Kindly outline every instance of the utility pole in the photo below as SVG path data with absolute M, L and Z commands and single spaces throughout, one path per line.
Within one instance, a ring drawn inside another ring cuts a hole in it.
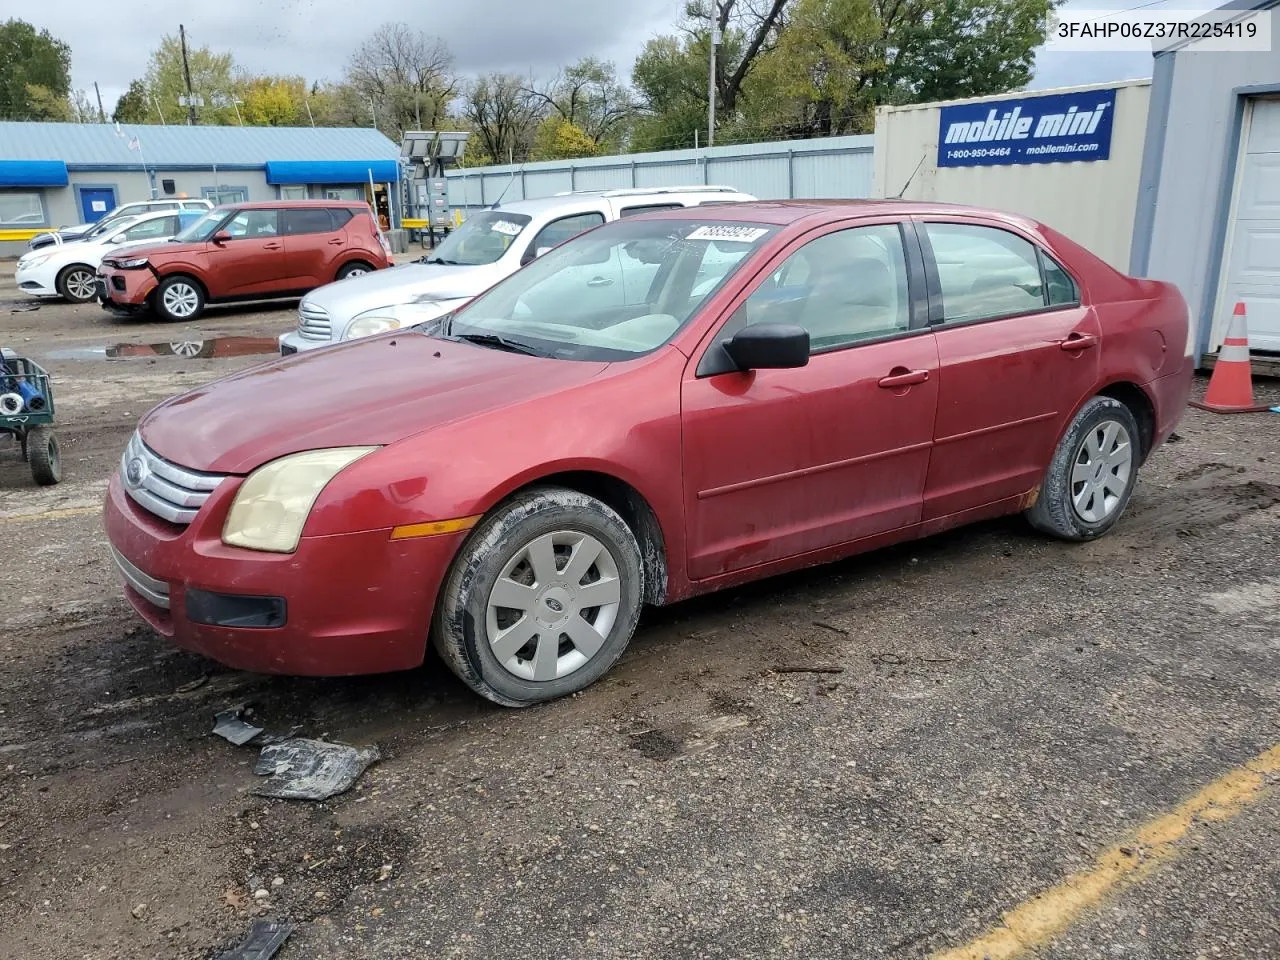
M 717 47 L 720 42 L 719 7 L 717 0 L 711 0 L 709 75 L 708 95 L 709 93 L 707 147 L 713 146 L 716 117 L 716 55 Z
M 180 23 L 180 38 L 183 67 L 188 99 L 188 125 L 196 125 L 197 121 L 195 102 L 190 72 L 184 26 Z
M 98 82 L 94 80 L 94 85 L 99 111 L 100 123 L 106 123 L 105 113 L 99 88 Z

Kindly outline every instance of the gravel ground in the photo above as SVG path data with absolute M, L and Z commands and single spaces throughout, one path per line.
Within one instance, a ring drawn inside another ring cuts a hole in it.
M 292 324 L 292 306 L 212 311 L 195 329 L 111 318 L 96 307 L 49 304 L 27 311 L 5 268 L 0 276 L 0 342 L 48 362 L 56 382 L 66 481 L 42 491 L 0 442 L 0 899 L 0 958 L 215 958 L 260 915 L 298 925 L 280 958 L 921 958 L 962 945 L 1000 923 L 1003 913 L 1090 868 L 1107 849 L 1280 740 L 1280 417 L 1187 414 L 1179 438 L 1148 463 L 1124 521 L 1104 541 L 1075 547 L 1040 539 L 1016 519 L 997 522 L 646 614 L 630 651 L 611 675 L 584 694 L 525 712 L 502 711 L 474 699 L 434 660 L 414 673 L 336 682 L 241 675 L 172 649 L 143 628 L 119 595 L 96 512 L 110 471 L 138 416 L 164 396 L 254 362 L 254 358 L 106 357 L 101 347 L 229 336 L 272 337 Z M 1081 908 L 1041 956 L 1055 959 L 1280 957 L 1280 806 L 1266 772 L 1252 801 L 1232 816 L 1191 823 L 1170 857 Z M 215 711 L 244 702 L 268 729 L 380 746 L 382 757 L 349 795 L 321 804 L 255 798 L 254 752 L 209 736 Z M 1276 384 L 1258 390 L 1280 403 Z

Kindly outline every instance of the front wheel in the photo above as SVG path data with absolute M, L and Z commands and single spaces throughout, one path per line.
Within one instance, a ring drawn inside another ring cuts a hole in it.
M 1141 438 L 1135 417 L 1126 405 L 1110 397 L 1095 396 L 1086 403 L 1073 420 L 1059 443 L 1046 474 L 1038 500 L 1027 513 L 1028 520 L 1038 530 L 1066 540 L 1081 541 L 1095 539 L 1109 531 L 1123 513 L 1136 483 L 1141 454 Z
M 503 706 L 520 707 L 559 698 L 584 689 L 607 672 L 624 652 L 636 627 L 644 593 L 642 560 L 636 538 L 621 517 L 603 502 L 567 488 L 543 487 L 518 495 L 480 523 L 459 554 L 442 589 L 433 630 L 433 641 L 449 667 L 475 692 Z
M 73 264 L 63 269 L 56 278 L 55 285 L 60 296 L 73 303 L 86 303 L 96 298 L 96 277 L 94 269 L 84 264 Z
M 189 277 L 181 276 L 173 276 L 162 281 L 155 291 L 154 298 L 155 310 L 166 320 L 177 322 L 194 320 L 202 313 L 205 306 L 205 295 L 200 285 Z

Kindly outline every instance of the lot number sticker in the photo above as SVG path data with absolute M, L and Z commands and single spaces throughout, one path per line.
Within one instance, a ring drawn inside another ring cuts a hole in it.
M 715 225 L 699 227 L 687 236 L 686 240 L 722 241 L 752 243 L 768 233 L 768 228 L 751 227 L 732 225 Z
M 501 220 L 494 223 L 491 228 L 493 232 L 513 237 L 519 234 L 522 228 L 520 224 L 514 223 L 509 221 Z

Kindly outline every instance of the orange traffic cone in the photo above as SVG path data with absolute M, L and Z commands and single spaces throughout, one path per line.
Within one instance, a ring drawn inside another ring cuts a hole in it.
M 1199 409 L 1220 413 L 1262 412 L 1271 409 L 1266 405 L 1254 405 L 1245 303 L 1237 302 L 1224 340 L 1211 375 L 1210 382 L 1203 401 L 1191 401 L 1191 405 Z

